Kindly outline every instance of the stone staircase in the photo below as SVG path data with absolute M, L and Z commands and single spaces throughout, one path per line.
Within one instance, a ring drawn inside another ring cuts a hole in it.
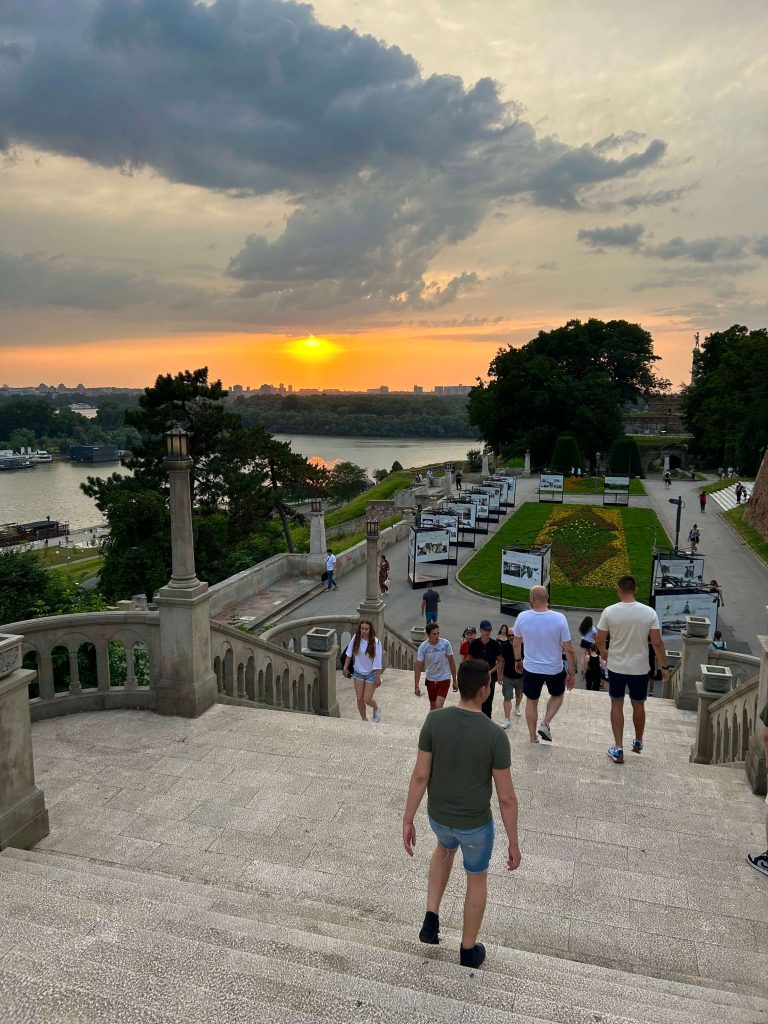
M 418 822 L 417 857 L 409 861 L 400 845 L 400 820 L 420 722 L 428 705 L 412 696 L 411 674 L 388 670 L 380 693 L 385 722 L 378 727 L 355 720 L 351 685 L 339 680 L 342 721 L 219 705 L 194 722 L 129 711 L 86 714 L 38 723 L 33 730 L 37 771 L 51 810 L 52 834 L 32 852 L 5 850 L 0 857 L 0 1018 L 4 1024 L 74 1021 L 363 1022 L 632 1022 L 765 1024 L 768 1015 L 768 933 L 768 881 L 747 866 L 743 853 L 762 846 L 761 800 L 751 794 L 739 773 L 686 762 L 694 718 L 662 700 L 650 701 L 647 751 L 619 767 L 608 761 L 607 694 L 575 691 L 554 723 L 554 745 L 529 745 L 521 719 L 511 729 L 514 776 L 519 797 L 523 865 L 513 876 L 504 870 L 501 837 L 491 866 L 490 899 L 483 932 L 490 958 L 480 972 L 457 967 L 464 875 L 457 869 L 443 900 L 441 946 L 421 946 L 416 935 L 424 907 L 427 861 L 433 845 L 424 815 Z
M 715 502 L 725 511 L 731 510 L 737 506 L 735 488 L 735 484 L 731 484 L 726 487 L 710 493 L 709 498 Z M 755 483 L 751 482 L 745 485 L 747 489 L 747 494 L 750 494 Z M 742 503 L 745 503 L 747 497 L 742 497 Z

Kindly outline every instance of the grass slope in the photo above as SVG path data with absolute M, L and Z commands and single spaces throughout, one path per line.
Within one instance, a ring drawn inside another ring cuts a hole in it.
M 721 513 L 730 524 L 761 559 L 768 565 L 768 541 L 753 527 L 744 521 L 746 506 L 742 505 Z
M 458 574 L 459 581 L 471 588 L 494 598 L 499 596 L 500 561 L 502 548 L 532 545 L 552 513 L 554 507 L 549 504 L 525 503 L 467 563 Z M 619 508 L 626 544 L 630 570 L 636 577 L 641 600 L 646 600 L 649 591 L 652 555 L 654 544 L 661 549 L 671 549 L 671 542 L 653 510 L 637 508 Z M 551 591 L 553 605 L 600 608 L 616 600 L 615 589 L 607 586 L 597 587 L 553 585 Z M 504 588 L 510 599 L 527 601 L 527 588 Z M 592 506 L 575 506 L 567 506 L 574 509 L 588 509 Z M 557 558 L 556 548 L 552 554 Z
M 333 527 L 357 518 L 365 514 L 368 501 L 389 499 L 398 490 L 409 486 L 413 480 L 413 473 L 404 471 L 397 471 L 390 474 L 382 481 L 339 508 L 326 514 L 325 521 L 326 527 Z

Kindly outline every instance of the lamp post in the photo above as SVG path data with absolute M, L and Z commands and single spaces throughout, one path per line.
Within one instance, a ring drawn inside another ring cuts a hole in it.
M 366 523 L 366 597 L 360 604 L 358 610 L 361 618 L 370 620 L 373 624 L 376 634 L 380 639 L 384 628 L 384 609 L 385 605 L 379 590 L 378 579 L 379 540 L 380 536 L 378 517 L 372 515 L 367 518 Z
M 309 578 L 317 577 L 322 574 L 325 568 L 327 557 L 327 542 L 322 501 L 319 497 L 310 498 L 310 546 L 307 558 L 307 574 Z
M 156 599 L 159 610 L 160 632 L 160 678 L 156 687 L 157 711 L 162 714 L 198 717 L 216 701 L 217 681 L 211 667 L 210 644 L 210 622 L 208 584 L 197 579 L 195 570 L 190 477 L 193 461 L 189 454 L 189 435 L 177 424 L 166 432 L 166 451 L 165 466 L 169 474 L 171 527 L 172 573 L 170 582 L 160 590 Z
M 600 472 L 600 460 L 601 454 L 599 450 L 595 454 L 595 476 L 599 478 Z
M 677 506 L 675 532 L 675 544 L 674 548 L 676 554 L 679 549 L 679 537 L 681 525 L 681 512 L 684 505 L 682 497 L 682 496 L 672 499 L 668 499 L 670 503 Z

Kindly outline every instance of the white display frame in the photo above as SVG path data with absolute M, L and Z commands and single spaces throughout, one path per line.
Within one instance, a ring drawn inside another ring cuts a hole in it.
M 502 505 L 507 508 L 514 508 L 516 499 L 516 484 L 517 478 L 513 476 L 509 477 L 491 477 L 491 481 L 496 484 L 501 484 L 503 488 L 502 495 Z
M 534 547 L 522 545 L 502 549 L 500 565 L 499 598 L 500 613 L 515 615 L 529 607 L 527 599 L 527 593 L 533 585 L 542 585 L 550 590 L 551 554 L 551 543 Z M 526 593 L 514 598 L 505 594 L 505 586 Z M 519 566 L 523 570 L 518 578 L 510 571 L 513 566 Z
M 455 515 L 457 519 L 458 536 L 457 545 L 475 548 L 475 536 L 477 532 L 476 521 L 477 506 L 473 503 L 454 499 L 445 499 L 440 506 L 440 511 L 447 515 Z
M 705 587 L 704 576 L 705 559 L 703 555 L 689 555 L 682 553 L 671 553 L 667 554 L 657 553 L 653 559 L 651 586 L 653 591 L 676 590 L 687 590 Z M 666 567 L 669 571 L 665 572 Z
M 707 590 L 685 590 L 664 588 L 654 592 L 652 603 L 658 615 L 663 639 L 681 639 L 681 633 L 685 626 L 685 615 L 691 615 L 705 617 L 710 621 L 710 638 L 712 638 L 717 628 L 719 601 L 718 593 Z
M 478 520 L 484 519 L 488 522 L 493 522 L 495 523 L 499 521 L 499 510 L 494 511 L 491 507 L 491 495 L 477 487 L 475 487 L 464 493 L 469 500 L 474 500 L 478 506 Z
M 448 568 L 452 557 L 456 558 L 456 545 L 451 543 L 450 531 L 430 528 L 426 529 L 412 525 L 409 532 L 408 541 L 408 579 L 413 589 L 425 588 L 429 582 L 436 586 L 446 585 L 449 581 Z M 443 542 L 445 546 L 445 552 L 434 551 L 426 552 L 420 551 L 420 545 L 431 545 Z M 451 547 L 455 550 L 452 556 Z
M 482 493 L 488 493 L 490 500 L 490 513 L 500 516 L 506 514 L 506 510 L 503 506 L 502 500 L 503 488 L 499 485 L 487 482 L 483 482 L 474 488 Z
M 538 491 L 539 502 L 563 503 L 564 491 L 564 474 L 541 473 L 540 477 Z
M 607 505 L 627 507 L 629 503 L 630 476 L 605 476 L 603 483 L 603 506 Z
M 444 529 L 448 531 L 450 538 L 450 544 L 454 549 L 453 553 L 449 550 L 449 564 L 457 565 L 458 561 L 457 549 L 459 542 L 459 518 L 456 514 L 440 510 L 428 510 L 421 513 L 421 529 Z

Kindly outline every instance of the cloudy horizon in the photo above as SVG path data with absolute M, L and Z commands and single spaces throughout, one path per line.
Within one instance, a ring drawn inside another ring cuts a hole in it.
M 15 385 L 48 378 L 147 385 L 156 374 L 204 363 L 227 382 L 361 387 L 470 382 L 484 374 L 498 345 L 522 342 L 573 317 L 636 320 L 654 335 L 662 373 L 676 385 L 687 377 L 694 332 L 768 324 L 765 122 L 767 8 L 755 1 L 663 4 L 656 0 L 629 11 L 603 0 L 515 0 L 502 9 L 491 0 L 439 0 L 385 0 L 373 9 L 349 0 L 320 0 L 313 6 L 270 0 L 6 0 L 0 11 L 0 146 L 2 150 L 0 273 L 2 380 Z M 299 343 L 310 334 L 326 341 L 311 347 Z

